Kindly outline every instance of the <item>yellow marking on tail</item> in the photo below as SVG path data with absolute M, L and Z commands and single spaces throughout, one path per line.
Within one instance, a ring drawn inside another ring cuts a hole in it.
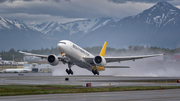
M 106 40 L 101 50 L 100 55 L 100 56 L 104 57 L 105 55 L 107 43 Z M 104 66 L 97 66 L 97 70 L 100 71 L 104 71 L 105 70 Z M 93 66 L 94 71 L 95 70 L 95 66 Z
M 105 40 L 105 42 L 102 49 L 100 53 L 100 56 L 104 57 L 105 55 L 107 43 Z

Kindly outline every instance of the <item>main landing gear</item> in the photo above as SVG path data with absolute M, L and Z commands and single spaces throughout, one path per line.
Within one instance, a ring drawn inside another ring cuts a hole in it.
M 72 72 L 71 68 L 73 64 L 69 62 L 68 64 L 68 68 L 70 69 L 66 69 L 67 74 L 70 75 L 70 74 L 73 75 L 73 70 Z
M 95 69 L 92 69 L 92 72 L 95 76 L 96 74 L 99 75 L 99 71 L 97 69 L 93 70 Z
M 73 75 L 73 71 L 70 69 L 66 69 L 67 74 L 70 75 L 70 74 Z
M 99 71 L 97 70 L 97 66 L 95 66 L 95 70 L 93 69 L 92 68 L 92 72 L 95 76 L 96 74 L 99 75 Z

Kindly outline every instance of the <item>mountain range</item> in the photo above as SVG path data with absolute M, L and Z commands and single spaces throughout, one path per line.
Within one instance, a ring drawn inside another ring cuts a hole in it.
M 44 48 L 48 47 L 49 48 L 52 46 L 56 47 L 58 41 L 65 39 L 70 40 L 74 42 L 83 47 L 102 46 L 105 40 L 107 41 L 109 47 L 120 48 L 125 48 L 131 45 L 136 45 L 155 46 L 167 48 L 175 48 L 180 47 L 180 31 L 179 27 L 180 23 L 180 9 L 177 8 L 166 2 L 160 2 L 152 7 L 134 16 L 129 16 L 117 21 L 112 18 L 101 18 L 93 19 L 81 20 L 65 23 L 51 22 L 47 22 L 39 24 L 30 24 L 28 25 L 21 21 L 15 20 L 11 20 L 1 17 L 0 18 L 0 50 L 8 50 L 12 48 L 19 49 L 27 49 L 27 50 Z
M 30 29 L 26 24 L 20 21 L 16 20 L 13 21 L 11 20 L 0 17 L 0 50 L 8 50 L 12 48 L 17 49 L 38 49 L 44 46 L 44 43 L 46 43 L 46 45 L 52 45 L 48 43 L 54 38 L 52 38 L 47 36 L 35 30 Z
M 107 41 L 109 46 L 112 47 L 116 47 L 127 48 L 127 46 L 132 45 L 137 45 L 154 46 L 168 48 L 175 48 L 180 47 L 180 9 L 177 8 L 173 6 L 166 2 L 160 2 L 158 3 L 152 7 L 138 14 L 138 15 L 126 17 L 122 19 L 119 21 L 110 23 L 105 25 L 81 38 L 78 43 L 82 46 L 87 46 L 102 45 L 104 41 Z M 93 39 L 93 42 L 89 43 L 88 44 L 88 40 L 90 40 Z
M 106 24 L 114 21 L 113 19 L 109 18 L 103 18 L 93 19 L 83 20 L 65 23 L 61 24 L 62 23 L 52 22 L 47 22 L 39 24 L 35 24 L 27 25 L 23 22 L 22 21 L 14 20 L 14 21 L 0 17 L 0 34 L 1 38 L 0 43 L 1 47 L 0 48 L 2 50 L 7 50 L 12 48 L 17 49 L 27 49 L 27 50 L 45 48 L 49 48 L 53 46 L 56 47 L 58 41 L 66 39 L 66 40 L 70 40 L 75 42 L 79 40 L 82 37 L 92 31 L 95 30 L 100 27 L 105 25 Z
M 67 39 L 73 41 L 77 41 L 85 35 L 92 31 L 93 31 L 111 22 L 112 22 L 116 21 L 111 18 L 96 18 L 98 19 L 93 19 L 81 20 L 72 22 L 64 23 L 60 24 L 62 23 L 52 22 L 47 22 L 40 24 L 33 24 L 29 26 L 31 28 L 35 30 L 39 31 L 44 34 L 45 34 L 54 38 L 59 38 L 59 40 Z

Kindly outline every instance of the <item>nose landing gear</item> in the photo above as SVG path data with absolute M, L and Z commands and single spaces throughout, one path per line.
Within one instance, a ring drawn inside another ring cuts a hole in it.
M 70 69 L 66 69 L 67 74 L 70 75 L 70 74 L 73 75 L 73 70 L 72 72 L 71 68 L 73 64 L 69 62 L 68 64 L 68 68 Z

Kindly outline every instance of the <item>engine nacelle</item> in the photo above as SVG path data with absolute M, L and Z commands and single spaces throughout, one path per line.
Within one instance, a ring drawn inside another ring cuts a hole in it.
M 59 61 L 58 57 L 56 55 L 52 54 L 53 55 L 49 55 L 47 59 L 50 64 L 50 65 L 54 66 L 58 65 Z
M 100 56 L 95 56 L 95 58 L 93 60 L 94 63 L 99 66 L 105 66 L 106 65 L 106 61 L 104 57 Z

